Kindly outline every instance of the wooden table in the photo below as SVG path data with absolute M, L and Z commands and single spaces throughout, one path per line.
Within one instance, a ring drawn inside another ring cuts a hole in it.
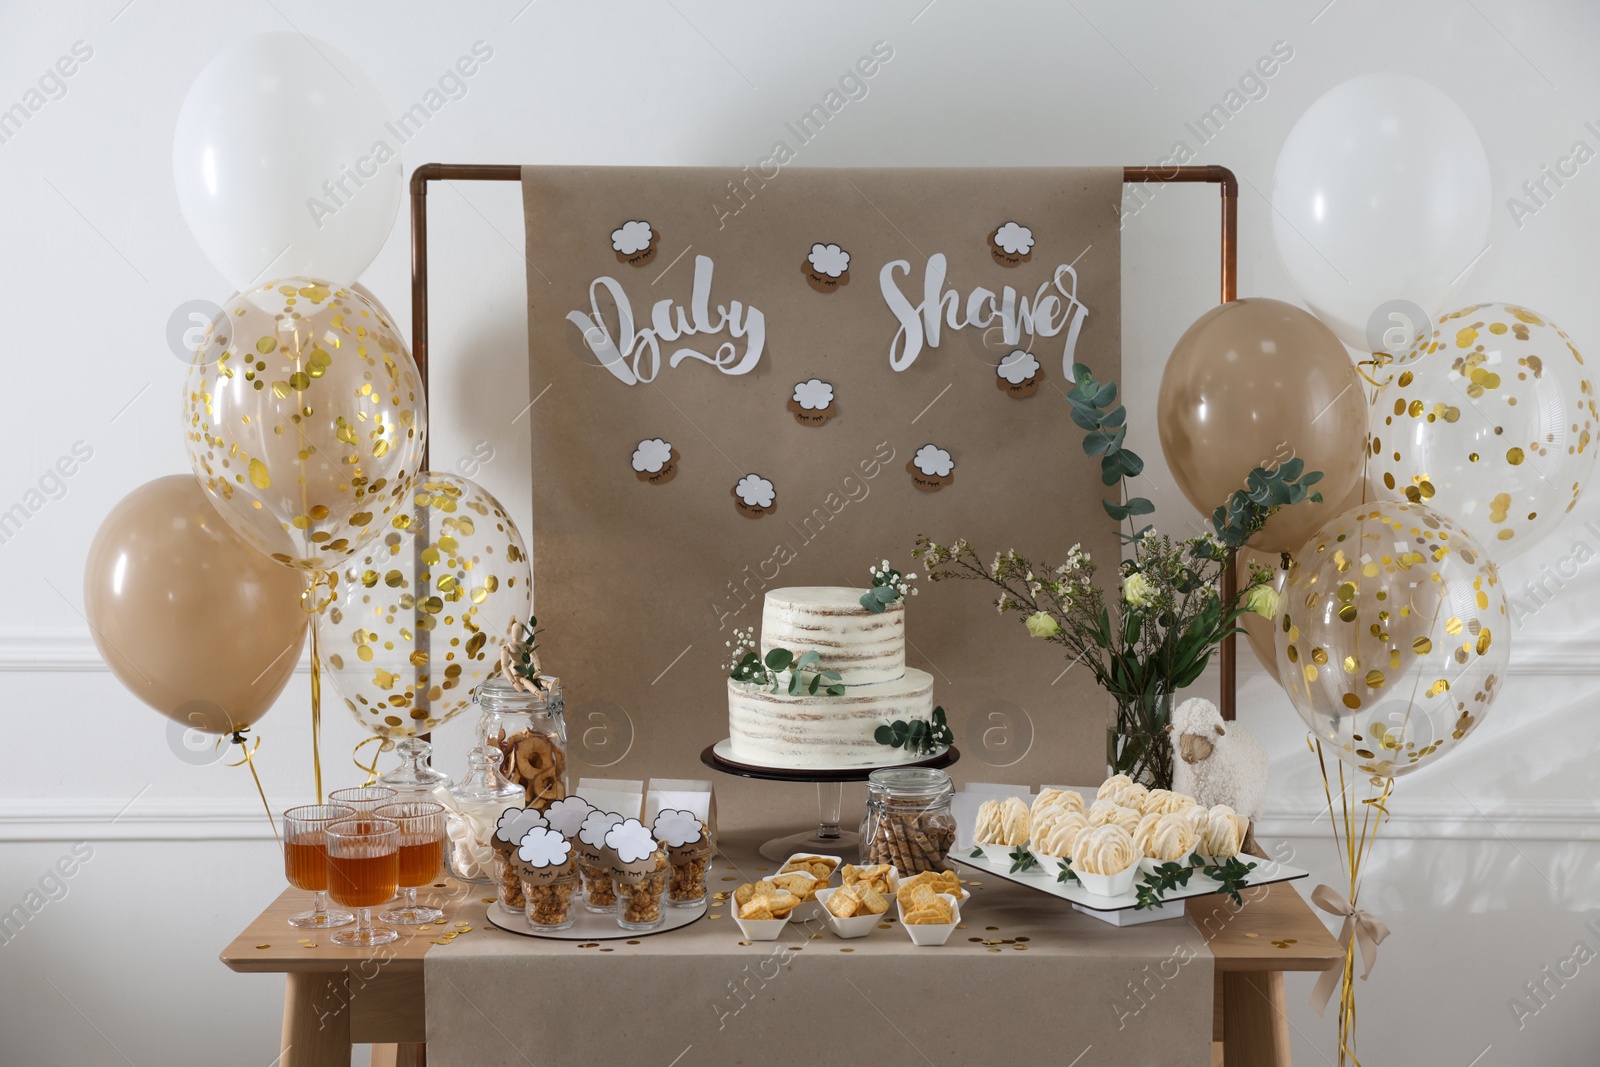
M 328 934 L 292 929 L 285 919 L 306 907 L 308 893 L 287 890 L 226 948 L 220 958 L 230 969 L 241 972 L 282 972 L 287 975 L 280 1067 L 348 1067 L 351 1043 L 374 1044 L 373 1067 L 420 1067 L 425 1061 L 423 958 L 443 934 L 455 928 L 458 914 L 492 895 L 492 887 L 467 885 L 449 880 L 421 893 L 445 911 L 445 921 L 424 931 L 405 926 L 399 940 L 372 950 L 345 949 L 332 944 Z M 1290 883 L 1246 889 L 1247 902 L 1241 909 L 1219 895 L 1191 899 L 1187 904 L 1188 919 L 1208 942 L 1216 972 L 1213 1061 L 1231 1067 L 1289 1067 L 1290 1057 L 1283 980 L 1284 971 L 1319 971 L 1343 962 L 1343 951 Z

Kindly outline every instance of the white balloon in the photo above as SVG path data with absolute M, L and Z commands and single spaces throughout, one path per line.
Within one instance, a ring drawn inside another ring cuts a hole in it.
M 1486 245 L 1491 203 L 1490 173 L 1485 151 L 1469 119 L 1449 97 L 1431 84 L 1409 75 L 1386 73 L 1360 76 L 1334 87 L 1311 105 L 1289 133 L 1277 162 L 1272 197 L 1275 240 L 1286 268 L 1310 309 L 1346 344 L 1360 351 L 1405 352 L 1442 308 Z
M 219 55 L 199 74 L 184 100 L 174 135 L 174 174 L 181 210 L 199 245 L 235 288 L 246 291 L 272 278 L 299 276 L 325 279 L 339 286 L 351 283 L 380 251 L 394 223 L 405 181 L 397 136 L 387 127 L 388 113 L 380 92 L 352 61 L 328 45 L 292 32 L 255 35 Z

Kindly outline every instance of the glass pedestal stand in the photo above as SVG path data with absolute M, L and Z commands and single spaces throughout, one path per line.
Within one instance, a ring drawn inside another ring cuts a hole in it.
M 725 743 L 706 747 L 700 759 L 706 767 L 720 772 L 758 780 L 815 783 L 817 790 L 817 825 L 813 828 L 773 838 L 760 845 L 759 853 L 767 859 L 782 860 L 796 853 L 813 853 L 836 856 L 853 863 L 859 855 L 860 833 L 840 827 L 843 787 L 846 782 L 865 782 L 875 766 L 821 770 L 762 767 L 735 761 L 715 751 Z M 960 759 L 959 749 L 951 746 L 944 751 L 920 761 L 891 761 L 885 765 L 946 768 Z

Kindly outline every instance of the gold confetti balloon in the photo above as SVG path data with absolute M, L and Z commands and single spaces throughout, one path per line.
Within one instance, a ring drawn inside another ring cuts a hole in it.
M 1275 643 L 1280 681 L 1303 719 L 1338 757 L 1369 774 L 1398 777 L 1420 768 L 1450 751 L 1480 723 L 1503 686 L 1510 649 L 1510 621 L 1497 568 L 1474 538 L 1435 508 L 1408 502 L 1385 501 L 1353 507 L 1325 526 L 1292 558 L 1281 604 Z
M 233 296 L 209 326 L 194 356 L 185 387 L 185 439 L 193 470 L 220 513 L 254 546 L 283 564 L 311 570 L 329 569 L 356 555 L 400 514 L 421 461 L 426 429 L 426 406 L 420 376 L 396 326 L 377 303 L 356 290 L 305 279 L 287 279 Z
M 1567 334 L 1540 314 L 1515 305 L 1487 303 L 1446 314 L 1434 324 L 1430 335 L 1396 362 L 1370 413 L 1371 479 L 1378 494 L 1426 504 L 1455 518 L 1488 544 L 1502 563 L 1520 554 L 1553 529 L 1576 504 L 1594 466 L 1598 422 L 1593 373 Z
M 364 555 L 337 568 L 331 576 L 331 599 L 316 622 L 325 680 L 367 730 L 383 738 L 399 738 L 427 731 L 452 718 L 471 703 L 471 691 L 497 668 L 502 645 L 531 614 L 531 563 L 519 532 L 495 497 L 468 479 L 442 472 L 421 472 L 403 508 Z

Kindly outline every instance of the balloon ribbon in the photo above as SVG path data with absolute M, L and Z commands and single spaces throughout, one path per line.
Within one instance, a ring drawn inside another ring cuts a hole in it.
M 307 589 L 302 593 L 301 608 L 309 615 L 311 660 L 310 664 L 311 730 L 313 764 L 317 804 L 323 803 L 323 786 L 320 753 L 321 694 L 320 654 L 316 617 L 334 598 L 334 578 L 328 571 L 316 571 L 311 574 Z M 319 585 L 328 585 L 328 596 L 319 601 L 317 592 Z
M 235 767 L 241 765 L 248 766 L 275 837 L 282 845 L 272 813 L 270 805 L 266 797 L 258 774 L 253 762 L 254 751 L 258 749 L 261 742 L 259 737 L 255 738 L 253 747 L 244 735 L 249 728 L 243 727 L 233 732 L 227 739 L 230 743 L 240 746 L 243 759 L 226 765 Z M 219 737 L 217 743 L 222 745 L 224 738 Z
M 1339 940 L 1345 954 L 1342 967 L 1328 969 L 1318 981 L 1309 1002 L 1322 1015 L 1336 985 L 1340 991 L 1338 1030 L 1340 1067 L 1348 1062 L 1363 1067 L 1355 1052 L 1357 1020 L 1355 999 L 1356 955 L 1359 949 L 1365 968 L 1359 977 L 1365 981 L 1376 961 L 1377 947 L 1390 933 L 1386 925 L 1358 906 L 1364 864 L 1375 842 L 1380 824 L 1391 816 L 1387 806 L 1395 785 L 1393 777 L 1371 776 L 1368 784 L 1378 792 L 1352 807 L 1355 782 L 1346 783 L 1343 761 L 1337 761 L 1340 789 L 1340 812 L 1335 812 L 1327 766 L 1320 739 L 1310 740 L 1318 757 L 1336 846 L 1343 845 L 1342 865 L 1348 874 L 1349 890 L 1347 897 L 1322 884 L 1313 891 L 1313 900 L 1321 909 L 1344 918 Z

